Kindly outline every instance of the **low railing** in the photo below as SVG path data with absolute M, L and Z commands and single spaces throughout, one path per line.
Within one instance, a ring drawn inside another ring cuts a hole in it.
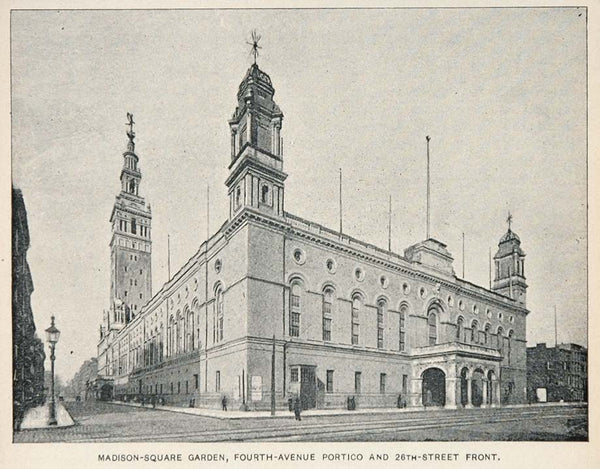
M 481 345 L 455 341 L 421 347 L 413 347 L 411 355 L 428 355 L 442 353 L 456 353 L 463 352 L 474 353 L 487 356 L 493 358 L 502 359 L 502 354 L 496 349 Z

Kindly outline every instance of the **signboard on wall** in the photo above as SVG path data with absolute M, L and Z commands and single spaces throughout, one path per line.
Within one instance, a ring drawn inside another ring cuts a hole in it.
M 251 400 L 254 401 L 258 401 L 262 400 L 262 376 L 252 376 L 251 379 Z

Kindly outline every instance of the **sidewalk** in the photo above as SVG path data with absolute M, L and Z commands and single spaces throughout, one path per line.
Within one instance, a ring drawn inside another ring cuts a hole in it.
M 51 428 L 60 428 L 73 426 L 75 423 L 71 416 L 61 402 L 56 402 L 56 415 L 57 425 L 50 426 L 48 425 L 49 413 L 49 402 L 42 406 L 31 408 L 26 412 L 21 425 L 21 430 Z
M 143 407 L 147 409 L 157 410 L 187 414 L 226 420 L 245 419 L 294 418 L 294 413 L 285 409 L 278 409 L 275 415 L 271 415 L 270 411 L 245 411 L 233 410 L 223 411 L 218 409 L 202 408 L 196 408 L 158 405 L 154 408 L 150 405 L 141 406 L 141 404 L 129 402 L 111 401 L 110 404 L 122 405 L 136 407 Z M 402 409 L 394 408 L 362 408 L 351 411 L 339 409 L 316 409 L 304 410 L 301 417 L 333 416 L 363 414 L 401 414 L 415 412 L 423 412 L 424 409 L 406 408 Z
M 138 403 L 115 401 L 109 401 L 110 404 L 121 405 L 135 407 L 142 407 L 147 409 L 179 413 L 226 420 L 249 419 L 294 418 L 294 413 L 287 410 L 278 409 L 275 415 L 271 415 L 270 411 L 245 411 L 233 410 L 223 411 L 218 409 L 170 406 L 158 405 L 154 408 L 150 405 L 142 405 Z M 450 412 L 454 411 L 461 412 L 465 409 L 428 408 L 421 407 L 417 408 L 361 408 L 351 411 L 344 409 L 313 409 L 302 411 L 302 417 L 334 416 L 368 414 L 396 414 L 419 413 L 427 411 L 443 411 Z M 510 405 L 497 407 L 494 409 L 519 408 L 529 408 L 559 406 L 565 406 L 574 403 L 546 403 L 542 404 L 528 404 Z M 492 409 L 490 406 L 481 410 Z

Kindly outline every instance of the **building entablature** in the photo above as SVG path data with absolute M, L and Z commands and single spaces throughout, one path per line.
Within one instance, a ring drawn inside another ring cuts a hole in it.
M 236 217 L 227 224 L 224 231 L 228 237 L 250 221 L 286 234 L 286 236 L 307 240 L 325 247 L 400 274 L 412 279 L 427 282 L 440 292 L 443 290 L 470 297 L 475 300 L 484 302 L 491 306 L 521 314 L 528 314 L 528 310 L 509 298 L 497 293 L 455 277 L 451 280 L 446 276 L 436 276 L 417 265 L 408 262 L 398 254 L 381 249 L 324 227 L 320 225 L 287 213 L 284 220 L 278 217 L 273 217 L 247 207 L 239 212 Z
M 498 350 L 480 345 L 464 343 L 456 341 L 420 347 L 412 347 L 410 357 L 414 359 L 421 358 L 426 358 L 436 356 L 441 356 L 454 355 L 462 357 L 468 357 L 496 361 L 503 361 L 503 356 Z

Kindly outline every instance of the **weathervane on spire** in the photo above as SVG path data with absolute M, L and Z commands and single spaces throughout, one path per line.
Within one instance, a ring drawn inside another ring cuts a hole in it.
M 509 231 L 511 230 L 511 226 L 513 217 L 509 210 L 506 222 L 507 220 L 508 225 L 508 229 Z
M 261 36 L 255 31 L 257 30 L 252 30 L 251 35 L 252 42 L 247 42 L 247 44 L 251 46 L 250 55 L 251 53 L 254 57 L 254 64 L 256 64 L 257 58 L 259 54 L 259 49 L 263 48 L 257 44 L 260 42 Z

